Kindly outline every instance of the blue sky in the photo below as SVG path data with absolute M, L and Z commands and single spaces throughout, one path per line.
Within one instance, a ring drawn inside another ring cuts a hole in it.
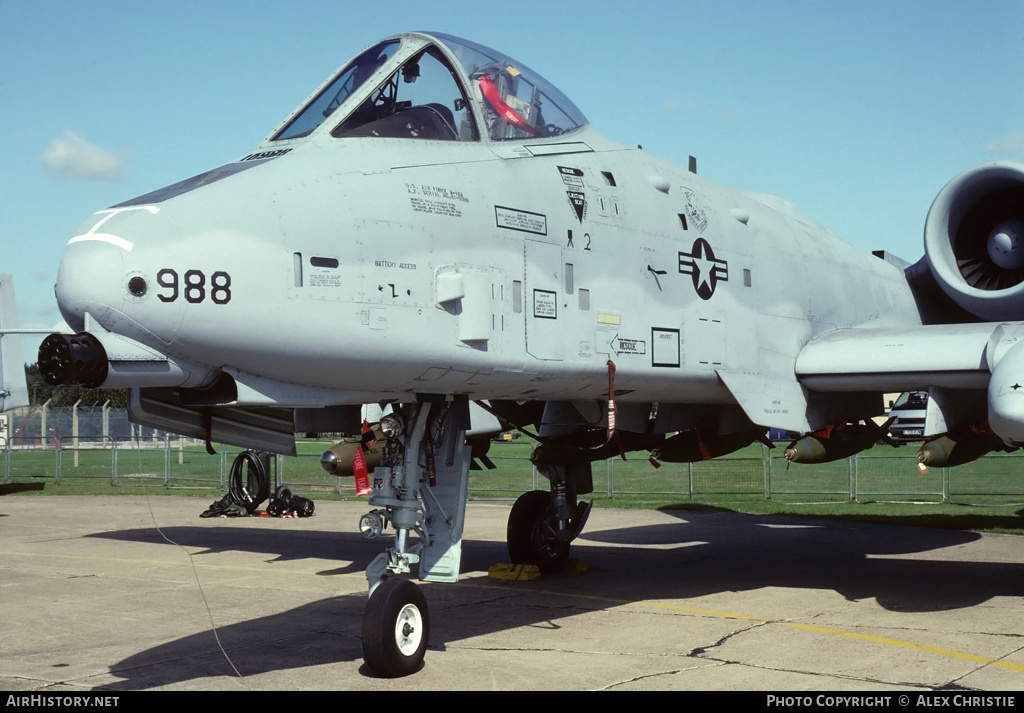
M 677 1 L 497 3 L 465 2 L 289 2 L 0 0 L 0 271 L 14 274 L 22 324 L 48 327 L 60 319 L 51 293 L 62 249 L 78 225 L 92 212 L 245 155 L 323 80 L 362 48 L 392 33 L 420 29 L 446 31 L 503 50 L 540 73 L 569 95 L 602 134 L 685 166 L 688 155 L 696 155 L 700 173 L 725 185 L 782 196 L 859 248 L 885 248 L 912 262 L 921 256 L 923 219 L 935 194 L 955 173 L 991 160 L 1024 160 L 1024 0 L 840 2 Z

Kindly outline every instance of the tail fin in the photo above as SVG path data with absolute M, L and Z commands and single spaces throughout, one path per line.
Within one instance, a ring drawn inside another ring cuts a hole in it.
M 13 279 L 10 274 L 0 274 L 0 412 L 28 405 L 28 392 L 21 346 L 21 337 L 19 333 L 4 334 L 8 330 L 17 330 L 17 318 Z

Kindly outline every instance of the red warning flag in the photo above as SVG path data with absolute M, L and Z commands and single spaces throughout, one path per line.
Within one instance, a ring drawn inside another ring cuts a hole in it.
M 371 490 L 368 471 L 364 454 L 360 444 L 355 451 L 352 463 L 357 496 L 361 496 L 369 494 Z

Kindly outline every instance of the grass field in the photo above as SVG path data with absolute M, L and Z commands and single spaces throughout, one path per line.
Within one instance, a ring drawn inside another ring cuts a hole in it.
M 674 508 L 718 508 L 749 512 L 842 517 L 927 526 L 1024 534 L 1024 481 L 1021 456 L 997 454 L 955 469 L 933 469 L 923 476 L 916 467 L 915 447 L 878 446 L 852 459 L 823 465 L 787 467 L 779 447 L 771 451 L 757 444 L 725 457 L 696 464 L 663 464 L 657 469 L 641 454 L 631 454 L 628 461 L 616 459 L 593 464 L 594 493 L 586 497 L 602 507 Z M 127 494 L 136 493 L 190 495 L 215 500 L 223 495 L 231 462 L 239 450 L 217 447 L 218 455 L 209 456 L 201 445 L 178 448 L 173 440 L 170 448 L 139 448 L 130 442 L 119 443 L 117 448 L 85 448 L 61 451 L 25 450 L 0 451 L 0 470 L 8 492 L 18 491 L 18 484 L 44 487 L 25 494 Z M 470 471 L 470 496 L 477 498 L 513 498 L 532 488 L 546 489 L 547 481 L 536 475 L 528 459 L 532 444 L 523 439 L 509 443 L 495 443 L 488 454 L 498 467 L 494 471 Z M 299 443 L 299 456 L 275 459 L 276 483 L 286 483 L 294 492 L 318 499 L 355 499 L 353 481 L 327 475 L 319 466 L 319 455 L 331 444 L 322 440 Z

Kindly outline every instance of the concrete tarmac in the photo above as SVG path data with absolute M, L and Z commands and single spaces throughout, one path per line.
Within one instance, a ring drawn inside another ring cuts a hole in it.
M 424 668 L 402 680 L 376 679 L 362 661 L 360 632 L 367 589 L 363 570 L 389 538 L 368 542 L 354 532 L 367 504 L 319 501 L 311 519 L 199 519 L 207 500 L 167 496 L 10 496 L 0 497 L 0 592 L 5 625 L 0 628 L 0 691 L 227 690 L 629 690 L 902 691 L 956 688 L 1006 692 L 1024 690 L 1024 541 L 1017 537 L 825 520 L 712 512 L 595 509 L 572 554 L 588 564 L 587 573 L 505 583 L 486 577 L 489 566 L 507 561 L 504 533 L 511 502 L 471 502 L 465 536 L 462 576 L 457 584 L 423 584 L 433 626 Z

